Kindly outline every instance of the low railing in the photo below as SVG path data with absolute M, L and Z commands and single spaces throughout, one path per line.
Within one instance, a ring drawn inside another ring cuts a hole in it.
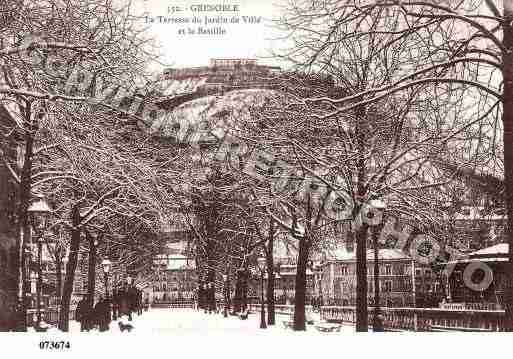
M 457 310 L 434 308 L 390 308 L 386 307 L 381 309 L 385 329 L 391 331 L 503 331 L 504 327 L 504 318 L 505 314 L 504 310 L 471 310 L 467 309 Z M 356 321 L 356 311 L 354 306 L 322 306 L 320 312 L 321 320 L 326 320 L 327 322 L 342 323 L 353 325 Z M 275 313 L 282 314 L 293 315 L 294 311 L 294 305 L 275 305 Z M 368 311 L 368 318 L 369 325 L 371 325 L 373 316 L 374 308 L 369 306 Z M 250 306 L 251 311 L 255 312 L 260 310 L 260 305 L 253 303 Z M 307 317 L 313 310 L 312 306 L 306 306 Z
M 287 315 L 291 315 L 291 317 L 294 313 L 294 305 L 279 305 L 275 304 L 275 313 L 278 314 Z M 256 312 L 260 310 L 261 306 L 260 304 L 256 303 L 252 303 L 248 306 L 251 312 Z M 307 305 L 305 306 L 305 310 L 308 314 L 309 313 L 313 311 L 313 307 L 311 305 Z M 267 309 L 267 304 L 266 306 L 266 311 Z
M 155 302 L 151 304 L 151 308 L 195 308 L 195 302 L 193 301 L 176 301 L 174 302 Z
M 59 320 L 59 311 L 57 307 L 49 307 L 41 310 L 41 317 L 42 321 L 52 325 L 57 325 Z M 37 319 L 37 309 L 27 309 L 27 320 L 26 322 L 28 326 L 33 326 Z M 74 320 L 75 316 L 75 309 L 69 311 L 69 320 Z
M 383 316 L 384 328 L 389 330 L 432 331 L 448 331 L 452 330 L 465 331 L 502 331 L 503 327 L 504 310 L 455 310 L 435 308 L 381 308 L 381 312 Z M 348 323 L 355 323 L 356 319 L 356 314 L 355 307 L 326 306 L 321 308 L 321 318 L 329 322 Z M 375 308 L 369 307 L 369 321 L 371 324 L 374 309 Z
M 438 306 L 442 309 L 455 309 L 462 310 L 460 309 L 469 310 L 484 310 L 489 311 L 500 310 L 504 309 L 500 304 L 494 303 L 474 303 L 462 302 L 460 303 L 443 303 Z

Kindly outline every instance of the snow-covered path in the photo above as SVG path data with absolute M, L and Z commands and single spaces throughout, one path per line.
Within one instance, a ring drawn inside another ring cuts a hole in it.
M 182 333 L 195 332 L 213 333 L 218 332 L 233 332 L 250 334 L 256 331 L 265 331 L 259 328 L 260 322 L 260 317 L 259 313 L 250 314 L 247 320 L 241 320 L 237 317 L 231 316 L 224 318 L 222 314 L 206 314 L 202 312 L 190 309 L 153 309 L 134 321 L 134 325 L 138 330 L 145 331 L 149 330 L 161 332 L 164 331 L 177 331 Z M 292 329 L 285 329 L 282 322 L 291 318 L 286 315 L 276 315 L 276 326 L 269 326 L 266 330 L 274 333 L 287 331 L 292 333 Z M 325 333 L 320 333 L 312 326 L 307 327 L 309 334 L 326 335 Z M 343 327 L 343 331 L 353 331 L 351 327 Z
M 256 313 L 250 314 L 247 320 L 241 320 L 237 317 L 231 316 L 224 318 L 222 314 L 209 314 L 191 309 L 167 309 L 155 308 L 143 313 L 141 316 L 133 315 L 133 319 L 130 323 L 134 326 L 132 333 L 145 334 L 158 333 L 162 334 L 169 333 L 183 335 L 205 335 L 226 334 L 230 333 L 242 335 L 264 334 L 268 335 L 299 334 L 289 329 L 285 329 L 282 322 L 287 320 L 291 320 L 290 316 L 277 314 L 276 319 L 276 326 L 270 326 L 266 329 L 259 329 L 260 319 L 260 314 Z M 353 327 L 348 326 L 344 326 L 340 332 L 336 333 L 321 333 L 311 325 L 307 325 L 307 333 L 301 333 L 315 336 L 340 335 L 346 333 L 354 333 Z M 110 326 L 110 334 L 121 333 L 117 321 L 113 321 Z M 74 321 L 70 322 L 70 333 L 81 331 L 78 322 Z

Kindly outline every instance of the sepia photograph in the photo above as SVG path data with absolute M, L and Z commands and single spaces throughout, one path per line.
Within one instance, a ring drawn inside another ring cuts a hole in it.
M 443 346 L 463 358 L 503 353 L 513 327 L 513 0 L 0 0 L 0 344 L 9 354 L 70 352 L 90 358 L 94 352 L 135 357 L 150 355 L 201 357 L 245 357 L 412 356 L 434 358 Z

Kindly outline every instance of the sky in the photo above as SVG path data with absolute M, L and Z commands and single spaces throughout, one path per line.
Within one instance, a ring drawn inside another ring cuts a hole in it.
M 271 58 L 264 59 L 260 57 L 269 55 L 269 50 L 279 42 L 272 40 L 278 37 L 276 29 L 271 26 L 272 20 L 279 16 L 279 10 L 277 5 L 281 0 L 235 0 L 231 1 L 221 0 L 205 0 L 201 1 L 189 0 L 135 0 L 135 8 L 138 13 L 146 13 L 151 17 L 143 21 L 149 28 L 149 33 L 154 36 L 161 46 L 162 61 L 170 66 L 175 68 L 208 65 L 210 58 L 260 58 L 259 63 L 266 64 L 277 64 Z M 206 14 L 210 19 L 221 16 L 231 20 L 236 13 L 239 23 L 233 24 L 195 24 L 191 22 L 187 24 L 179 23 L 163 22 L 163 18 L 179 18 L 192 20 L 194 14 L 204 23 Z M 239 12 L 204 12 L 192 11 L 200 5 L 215 5 L 218 4 L 238 5 Z M 215 28 L 221 26 L 227 31 L 224 35 L 188 34 L 182 35 L 178 33 L 182 28 L 187 33 L 189 28 L 198 33 L 198 27 L 209 28 Z M 243 16 L 262 17 L 262 21 L 257 24 L 244 23 Z M 173 7 L 178 8 L 173 13 Z M 152 17 L 155 22 L 150 22 Z

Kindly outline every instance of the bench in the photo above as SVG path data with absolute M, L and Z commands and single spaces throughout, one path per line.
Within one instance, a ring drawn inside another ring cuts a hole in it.
M 292 328 L 293 326 L 293 321 L 283 321 L 283 324 L 285 328 Z M 309 325 L 313 325 L 315 323 L 314 320 L 306 320 L 305 323 Z
M 288 328 L 293 328 L 293 326 L 294 322 L 292 321 L 284 321 L 282 322 L 286 330 Z
M 341 327 L 342 327 L 341 325 L 325 323 L 326 324 L 319 324 L 315 326 L 316 329 L 321 332 L 340 332 Z
M 451 331 L 472 332 L 491 332 L 495 331 L 493 329 L 485 328 L 479 328 L 459 327 L 455 327 L 436 325 L 431 325 L 430 329 L 432 331 L 447 332 Z

